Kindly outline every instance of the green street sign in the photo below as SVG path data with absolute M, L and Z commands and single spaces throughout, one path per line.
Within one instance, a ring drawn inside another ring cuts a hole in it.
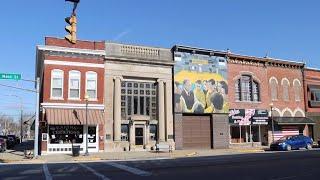
M 4 79 L 15 80 L 21 80 L 21 74 L 17 74 L 5 73 L 0 73 L 0 79 Z

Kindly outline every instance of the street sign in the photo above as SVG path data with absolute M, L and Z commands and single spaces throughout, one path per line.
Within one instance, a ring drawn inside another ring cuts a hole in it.
M 15 80 L 21 80 L 21 74 L 17 74 L 5 73 L 0 73 L 0 79 L 4 79 Z

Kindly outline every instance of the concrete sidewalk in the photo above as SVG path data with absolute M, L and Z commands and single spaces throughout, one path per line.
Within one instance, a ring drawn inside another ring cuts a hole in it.
M 36 159 L 25 159 L 22 152 L 13 151 L 11 150 L 5 153 L 0 153 L 0 163 L 47 163 L 70 162 L 85 162 L 90 161 L 113 160 L 125 160 L 160 159 L 180 158 L 193 157 L 210 156 L 229 155 L 240 154 L 255 153 L 264 152 L 263 147 L 257 148 L 249 148 L 243 149 L 239 148 L 227 149 L 203 150 L 177 150 L 170 153 L 168 152 L 159 152 L 159 153 L 152 151 L 130 152 L 112 152 L 92 153 L 88 156 L 83 156 L 82 153 L 79 157 L 74 157 L 70 154 L 64 154 L 44 155 L 40 156 Z

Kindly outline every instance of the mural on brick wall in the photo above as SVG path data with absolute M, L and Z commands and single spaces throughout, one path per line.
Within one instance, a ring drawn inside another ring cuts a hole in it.
M 228 94 L 227 71 L 227 63 L 225 57 L 214 56 L 210 56 L 180 52 L 175 52 L 174 81 L 174 96 L 175 112 L 192 113 L 229 113 L 229 105 L 227 96 Z

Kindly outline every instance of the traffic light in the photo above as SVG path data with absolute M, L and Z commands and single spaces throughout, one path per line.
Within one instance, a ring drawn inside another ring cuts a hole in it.
M 77 40 L 76 35 L 77 30 L 76 26 L 77 22 L 77 19 L 75 15 L 71 15 L 71 17 L 69 17 L 65 18 L 65 20 L 69 25 L 70 26 L 66 26 L 65 29 L 69 34 L 65 36 L 65 39 L 70 42 L 70 43 L 75 44 Z

